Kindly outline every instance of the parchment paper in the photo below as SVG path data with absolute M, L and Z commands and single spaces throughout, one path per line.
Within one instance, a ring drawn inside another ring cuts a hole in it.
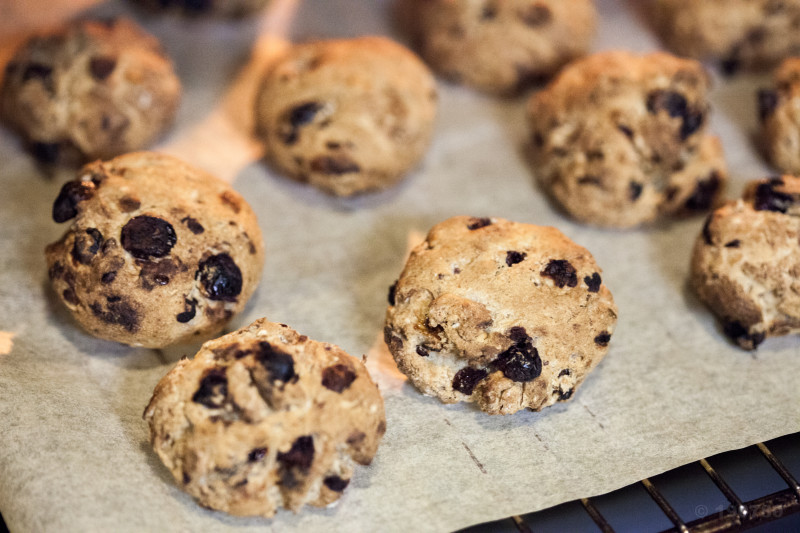
M 688 261 L 702 217 L 624 233 L 574 225 L 551 206 L 535 185 L 523 156 L 525 98 L 499 101 L 447 83 L 440 87 L 440 112 L 433 145 L 419 169 L 392 191 L 353 200 L 336 200 L 274 174 L 258 161 L 260 149 L 248 136 L 250 101 L 257 73 L 287 38 L 392 33 L 388 1 L 340 0 L 275 0 L 262 19 L 236 23 L 142 16 L 120 0 L 91 8 L 94 15 L 131 14 L 163 40 L 186 87 L 178 122 L 159 147 L 229 179 L 257 210 L 268 250 L 263 282 L 245 312 L 230 325 L 233 330 L 263 316 L 289 325 L 315 339 L 337 343 L 353 355 L 368 354 L 368 365 L 385 396 L 389 430 L 372 466 L 360 469 L 337 508 L 278 514 L 273 520 L 236 518 L 202 509 L 179 489 L 151 451 L 141 414 L 157 382 L 182 354 L 194 354 L 195 345 L 160 351 L 130 348 L 92 338 L 79 329 L 48 289 L 42 249 L 65 230 L 50 220 L 51 204 L 69 171 L 45 178 L 8 130 L 0 130 L 0 412 L 0 510 L 12 531 L 445 531 L 603 493 L 709 455 L 800 430 L 800 337 L 770 339 L 753 354 L 731 346 L 712 317 L 687 288 Z M 437 222 L 460 213 L 556 226 L 593 252 L 618 303 L 621 318 L 608 355 L 569 403 L 506 417 L 490 417 L 467 405 L 446 406 L 417 392 L 397 372 L 380 339 L 388 287 L 401 271 L 408 244 Z M 750 141 L 755 125 L 753 90 L 764 80 L 751 77 L 717 80 L 713 129 L 722 137 L 734 180 L 728 193 L 738 196 L 745 181 L 768 173 Z M 596 48 L 655 49 L 659 45 L 637 13 L 643 1 L 599 0 L 602 20 Z M 6 46 L 37 19 L 5 3 L 2 12 L 19 18 L 19 25 L 1 25 Z

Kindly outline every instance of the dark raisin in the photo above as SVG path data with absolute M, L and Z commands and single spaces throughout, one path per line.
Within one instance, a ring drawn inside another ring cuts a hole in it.
M 196 313 L 196 306 L 197 302 L 195 299 L 191 299 L 185 298 L 184 307 L 184 311 L 176 315 L 176 320 L 181 323 L 186 323 L 190 321 L 195 317 Z
M 715 169 L 706 179 L 698 181 L 696 188 L 690 197 L 686 200 L 685 205 L 687 209 L 696 211 L 705 210 L 710 208 L 721 184 L 721 179 L 719 174 Z
M 785 213 L 791 207 L 794 202 L 792 196 L 775 190 L 773 182 L 768 182 L 757 185 L 754 202 L 754 209 L 761 211 L 771 211 Z M 782 185 L 782 181 L 777 185 Z
M 181 222 L 184 223 L 193 234 L 202 234 L 204 231 L 204 227 L 195 219 L 188 216 L 181 219 Z
M 65 301 L 71 304 L 76 305 L 79 303 L 79 299 L 78 299 L 74 289 L 75 288 L 69 287 L 62 292 L 62 296 Z
M 122 247 L 137 259 L 146 259 L 163 257 L 169 254 L 177 239 L 173 226 L 164 219 L 146 215 L 141 215 L 132 218 L 122 227 L 120 240 Z
M 63 185 L 53 205 L 52 212 L 52 217 L 56 223 L 62 223 L 75 217 L 78 212 L 77 207 L 80 202 L 92 197 L 95 187 L 93 183 L 80 181 L 70 181 Z
M 480 19 L 485 21 L 488 20 L 492 20 L 496 18 L 497 14 L 497 7 L 490 3 L 485 5 L 484 5 L 481 12 Z
M 506 264 L 510 267 L 523 261 L 527 257 L 527 253 L 523 252 L 511 251 L 507 251 L 506 258 Z
M 340 492 L 344 491 L 349 484 L 350 480 L 348 479 L 343 479 L 338 476 L 329 476 L 323 479 L 324 485 L 334 492 Z
M 22 76 L 22 81 L 26 82 L 33 79 L 38 79 L 51 91 L 53 90 L 52 73 L 54 69 L 50 66 L 39 63 L 33 62 L 25 67 Z
M 114 303 L 122 301 L 122 297 L 118 295 L 110 295 L 106 297 L 106 301 L 109 303 Z
M 764 340 L 766 336 L 764 332 L 749 333 L 747 328 L 737 321 L 732 321 L 724 324 L 723 329 L 725 334 L 743 348 L 755 350 Z
M 568 390 L 564 392 L 563 392 L 559 390 L 559 401 L 564 401 L 568 400 L 572 397 L 574 390 L 572 388 Z
M 509 329 L 508 335 L 511 340 L 516 343 L 523 342 L 529 338 L 525 328 L 520 326 L 516 326 Z
M 141 267 L 139 276 L 142 287 L 146 290 L 151 291 L 154 287 L 167 285 L 170 281 L 171 277 L 179 272 L 181 265 L 177 259 L 167 258 L 156 261 L 148 261 L 138 260 L 137 264 Z
M 64 275 L 65 269 L 64 265 L 60 261 L 56 261 L 48 270 L 48 275 L 49 279 L 54 280 L 59 278 Z
M 192 401 L 213 409 L 220 408 L 224 405 L 228 392 L 228 382 L 224 369 L 215 368 L 208 371 L 201 381 L 198 389 L 192 397 Z
M 211 256 L 200 263 L 196 276 L 201 282 L 208 298 L 212 300 L 234 302 L 241 292 L 243 283 L 241 271 L 232 258 L 226 253 Z
M 538 27 L 549 23 L 552 19 L 552 13 L 549 8 L 545 5 L 537 3 L 526 7 L 525 9 L 520 10 L 519 15 L 525 24 L 531 27 Z
M 591 275 L 593 276 L 588 276 L 584 277 L 584 282 L 587 286 L 589 292 L 594 293 L 599 292 L 601 286 L 602 280 L 600 274 L 596 272 Z
M 107 304 L 105 311 L 102 306 L 97 302 L 91 303 L 90 308 L 95 316 L 100 319 L 109 324 L 120 325 L 130 332 L 134 332 L 138 330 L 139 326 L 139 316 L 136 310 L 131 305 L 124 301 L 116 301 Z
M 492 223 L 491 219 L 487 218 L 478 218 L 472 217 L 470 221 L 467 226 L 469 230 L 475 230 L 491 225 Z
M 707 217 L 703 226 L 702 231 L 703 238 L 706 245 L 713 245 L 713 239 L 710 227 L 713 218 L 713 214 Z
M 339 393 L 341 393 L 348 388 L 356 378 L 356 373 L 351 370 L 347 365 L 341 364 L 337 364 L 324 369 L 322 373 L 322 385 L 330 390 Z
M 737 73 L 741 67 L 741 63 L 740 59 L 734 54 L 724 59 L 720 62 L 720 66 L 723 73 L 728 76 L 731 76 Z
M 361 171 L 360 166 L 343 153 L 335 156 L 319 156 L 313 159 L 310 164 L 312 171 L 328 175 L 341 175 L 351 173 L 356 173 Z
M 701 111 L 691 109 L 685 97 L 681 94 L 675 91 L 667 90 L 655 90 L 648 94 L 647 105 L 648 112 L 655 114 L 662 110 L 667 112 L 670 117 L 683 119 L 680 131 L 680 138 L 684 140 L 697 131 L 703 124 L 706 115 Z
M 453 389 L 466 395 L 471 395 L 479 382 L 488 376 L 488 372 L 484 369 L 480 369 L 469 367 L 465 367 L 458 371 L 455 375 L 452 383 Z
M 617 127 L 624 135 L 630 139 L 633 139 L 634 135 L 634 134 L 633 130 L 629 127 L 625 125 L 618 125 Z
M 59 143 L 53 143 L 35 142 L 31 144 L 31 150 L 35 159 L 39 162 L 46 165 L 50 165 L 54 164 L 58 161 L 61 147 Z
M 248 462 L 256 462 L 262 460 L 266 456 L 268 449 L 265 447 L 261 448 L 256 448 L 252 450 L 248 455 Z
M 306 475 L 312 464 L 315 453 L 313 438 L 312 436 L 302 436 L 295 440 L 290 449 L 286 453 L 277 453 L 277 461 L 279 464 L 279 472 L 281 479 L 281 483 L 288 488 L 294 487 L 298 484 L 297 475 Z
M 739 248 L 741 244 L 741 240 L 737 239 L 734 239 L 725 244 L 724 246 L 728 248 Z
M 193 14 L 200 14 L 208 11 L 212 8 L 213 0 L 182 0 L 183 6 L 186 11 Z M 161 0 L 162 2 L 165 0 Z
M 554 282 L 557 287 L 562 288 L 565 286 L 572 287 L 576 287 L 578 282 L 577 276 L 577 272 L 573 266 L 566 260 L 551 260 L 549 263 L 541 273 L 542 276 L 550 277 Z
M 388 303 L 393 306 L 395 305 L 396 291 L 397 285 L 399 281 L 400 280 L 396 280 L 389 288 L 388 295 Z
M 103 237 L 99 230 L 95 228 L 87 228 L 84 233 L 79 233 L 75 238 L 71 254 L 74 260 L 81 264 L 89 265 L 103 243 Z
M 598 345 L 603 347 L 607 346 L 611 338 L 611 334 L 607 331 L 603 331 L 594 338 L 594 342 Z
M 418 345 L 415 350 L 417 354 L 423 357 L 428 357 L 429 355 L 429 351 L 424 346 L 420 345 Z
M 272 382 L 280 381 L 285 384 L 291 381 L 296 381 L 298 377 L 294 369 L 294 361 L 291 355 L 276 349 L 268 342 L 263 341 L 259 342 L 258 349 L 255 355 L 256 360 L 265 368 Z
M 185 472 L 183 472 L 182 477 L 183 483 L 186 484 L 190 483 L 191 481 L 191 477 Z
M 758 91 L 757 96 L 759 118 L 762 122 L 764 121 L 773 114 L 779 102 L 779 96 L 777 91 L 769 89 L 763 89 Z
M 542 367 L 542 362 L 537 349 L 533 346 L 529 337 L 518 342 L 502 353 L 498 357 L 493 363 L 493 366 L 502 372 L 504 376 L 516 382 L 529 382 L 541 375 Z
M 571 374 L 571 373 L 570 369 L 564 369 L 559 372 L 558 377 L 566 376 L 570 376 Z
M 643 184 L 633 181 L 629 182 L 629 197 L 632 202 L 634 202 L 639 199 L 643 190 Z
M 116 58 L 112 56 L 98 56 L 90 59 L 89 65 L 89 69 L 92 76 L 94 78 L 98 81 L 103 81 L 113 72 L 116 66 L 117 62 Z
M 316 102 L 309 102 L 298 105 L 290 110 L 288 117 L 289 122 L 294 129 L 305 125 L 313 121 L 317 113 L 323 108 L 323 104 Z
M 123 196 L 118 202 L 119 205 L 122 211 L 128 213 L 138 210 L 141 206 L 141 202 L 137 199 L 129 196 Z

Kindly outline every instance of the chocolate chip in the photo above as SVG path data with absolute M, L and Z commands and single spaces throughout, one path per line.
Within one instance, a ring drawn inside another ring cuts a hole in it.
M 118 202 L 119 205 L 122 211 L 128 213 L 138 210 L 142 204 L 139 200 L 129 196 L 123 196 Z
M 594 342 L 598 345 L 603 347 L 607 346 L 611 338 L 611 334 L 607 331 L 603 331 L 594 338 Z
M 519 16 L 525 24 L 531 27 L 538 27 L 549 23 L 552 19 L 552 13 L 549 8 L 545 5 L 537 3 L 537 4 L 528 5 L 527 7 L 519 11 Z
M 773 114 L 779 102 L 779 96 L 777 91 L 769 89 L 763 89 L 758 91 L 757 96 L 759 118 L 762 122 L 764 121 Z
M 576 287 L 578 282 L 577 277 L 577 272 L 573 266 L 566 260 L 551 260 L 545 269 L 541 273 L 541 275 L 552 278 L 557 287 L 562 288 L 565 286 L 572 287 Z
M 527 257 L 527 253 L 523 252 L 511 251 L 507 251 L 506 258 L 506 264 L 510 267 L 523 261 Z
M 191 217 L 187 216 L 180 220 L 185 224 L 192 233 L 196 235 L 204 233 L 204 227 L 195 219 Z
M 323 479 L 324 485 L 334 492 L 340 492 L 344 491 L 349 484 L 350 480 L 348 479 L 343 479 L 338 476 L 329 476 Z
M 785 213 L 792 205 L 794 201 L 791 195 L 774 190 L 776 185 L 771 182 L 759 184 L 756 189 L 754 203 L 754 209 L 761 211 L 771 211 Z M 782 185 L 782 180 L 777 186 Z
M 99 302 L 94 302 L 89 306 L 95 316 L 101 320 L 109 324 L 113 324 L 122 326 L 128 331 L 132 333 L 138 330 L 139 326 L 139 317 L 136 309 L 124 301 L 121 300 L 109 303 L 108 302 L 105 311 Z
M 164 219 L 146 215 L 141 215 L 132 218 L 122 227 L 120 240 L 122 247 L 137 259 L 146 259 L 163 257 L 167 255 L 175 244 L 177 239 L 173 226 Z
M 571 398 L 575 389 L 571 388 L 570 389 L 564 392 L 563 392 L 559 390 L 559 401 L 565 401 Z
M 80 181 L 70 181 L 63 185 L 53 205 L 52 212 L 52 217 L 55 222 L 62 223 L 75 217 L 78 213 L 77 207 L 80 202 L 88 199 L 93 196 L 95 187 L 93 183 Z
M 213 409 L 220 408 L 224 405 L 228 392 L 228 382 L 224 368 L 213 368 L 207 372 L 200 382 L 200 386 L 193 396 L 192 401 Z
M 274 348 L 271 344 L 265 341 L 260 341 L 254 358 L 265 368 L 272 382 L 280 381 L 285 384 L 293 381 L 297 381 L 298 377 L 294 369 L 294 361 L 291 355 Z
M 261 460 L 267 455 L 268 448 L 265 447 L 261 448 L 256 448 L 252 450 L 248 455 L 248 462 L 256 462 Z
M 345 154 L 339 154 L 335 156 L 329 156 L 325 155 L 314 158 L 310 164 L 312 171 L 328 175 L 341 175 L 351 173 L 356 173 L 361 171 L 360 165 L 353 161 Z
M 491 225 L 492 223 L 491 219 L 487 218 L 478 218 L 472 217 L 467 226 L 469 230 L 475 230 Z
M 589 292 L 594 293 L 598 293 L 601 286 L 602 280 L 600 274 L 596 272 L 591 275 L 593 276 L 588 276 L 584 277 L 584 282 L 587 286 Z
M 183 483 L 186 484 L 190 483 L 191 481 L 191 477 L 185 472 L 183 472 L 182 477 Z
M 396 280 L 389 288 L 388 295 L 388 303 L 393 306 L 395 305 L 396 291 L 397 285 L 399 281 L 400 280 Z
M 519 326 L 515 326 L 509 329 L 508 334 L 509 338 L 515 343 L 523 342 L 529 338 L 525 328 Z
M 685 207 L 690 210 L 700 211 L 701 210 L 706 210 L 710 208 L 721 184 L 721 177 L 715 169 L 706 179 L 698 181 L 695 190 L 685 203 Z
M 667 112 L 670 117 L 683 119 L 680 131 L 680 139 L 684 140 L 697 131 L 703 124 L 706 115 L 701 111 L 695 110 L 690 107 L 686 99 L 682 94 L 675 91 L 667 90 L 655 90 L 648 94 L 647 103 L 647 108 L 649 112 L 655 114 L 662 110 Z
M 466 395 L 471 395 L 479 382 L 488 376 L 488 372 L 484 369 L 465 367 L 458 371 L 455 375 L 452 383 L 453 389 Z
M 713 218 L 713 214 L 707 217 L 703 226 L 702 231 L 702 235 L 707 246 L 713 244 L 713 240 L 710 228 L 711 223 Z
M 58 161 L 60 153 L 60 143 L 53 143 L 35 142 L 31 144 L 31 150 L 34 157 L 37 161 L 48 166 L 54 164 Z
M 197 302 L 195 299 L 191 299 L 185 298 L 184 307 L 184 311 L 176 315 L 176 320 L 181 323 L 186 323 L 190 321 L 195 317 L 196 313 L 196 306 Z
M 347 365 L 341 364 L 337 364 L 324 369 L 322 373 L 322 385 L 327 388 L 337 393 L 341 393 L 348 388 L 356 378 L 356 373 L 351 370 Z
M 724 324 L 723 329 L 725 334 L 743 348 L 754 350 L 764 341 L 766 336 L 764 332 L 749 333 L 747 328 L 737 321 L 732 321 Z
M 542 367 L 542 362 L 537 349 L 533 346 L 529 337 L 518 342 L 502 353 L 498 357 L 492 364 L 494 367 L 502 372 L 504 376 L 516 382 L 529 382 L 541 375 Z
M 312 436 L 302 436 L 295 440 L 290 449 L 285 453 L 277 453 L 277 460 L 279 467 L 279 474 L 281 478 L 281 483 L 288 488 L 293 488 L 298 484 L 297 475 L 306 475 L 313 462 L 315 452 L 313 438 Z
M 429 351 L 424 346 L 420 345 L 418 345 L 415 350 L 417 354 L 423 357 L 428 357 L 429 355 Z
M 98 81 L 103 81 L 113 72 L 116 66 L 117 62 L 116 58 L 112 56 L 98 56 L 90 59 L 89 66 L 90 74 Z
M 570 376 L 571 374 L 571 373 L 570 369 L 564 369 L 559 372 L 558 377 L 566 376 Z
M 79 233 L 75 238 L 71 254 L 74 260 L 81 264 L 86 265 L 90 264 L 92 260 L 100 248 L 103 242 L 103 237 L 99 230 L 95 228 L 87 228 L 84 233 Z
M 730 241 L 724 245 L 727 248 L 739 248 L 741 244 L 741 240 L 737 239 L 735 239 Z
M 52 76 L 53 68 L 50 66 L 39 63 L 33 62 L 27 65 L 23 71 L 22 78 L 23 83 L 33 79 L 39 79 L 45 87 L 50 93 L 54 92 L 54 88 Z
M 242 289 L 243 281 L 240 269 L 229 255 L 224 253 L 211 256 L 200 264 L 195 278 L 201 281 L 207 297 L 212 300 L 235 302 Z
M 629 182 L 629 183 L 629 197 L 632 202 L 635 202 L 640 197 L 643 190 L 643 184 L 633 181 Z

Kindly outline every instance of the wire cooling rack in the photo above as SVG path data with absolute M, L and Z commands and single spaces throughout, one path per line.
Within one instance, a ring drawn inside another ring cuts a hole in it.
M 735 451 L 707 458 L 603 496 L 567 503 L 552 509 L 467 528 L 459 533 L 521 533 L 555 531 L 648 532 L 676 532 L 699 533 L 735 532 L 755 529 L 761 532 L 800 532 L 800 472 L 800 433 Z

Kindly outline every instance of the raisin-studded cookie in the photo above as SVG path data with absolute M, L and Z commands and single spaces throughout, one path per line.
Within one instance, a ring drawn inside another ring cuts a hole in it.
M 755 349 L 766 337 L 800 333 L 800 178 L 788 176 L 751 182 L 748 186 L 743 199 L 728 203 L 714 212 L 709 218 L 696 242 L 692 262 L 692 283 L 698 295 L 723 322 L 725 333 L 744 349 Z
M 437 94 L 434 80 L 427 68 L 415 55 L 400 45 L 382 37 L 364 37 L 356 39 L 313 42 L 295 46 L 267 72 L 257 98 L 256 113 L 257 129 L 266 146 L 268 158 L 278 170 L 300 181 L 306 181 L 331 194 L 345 196 L 388 187 L 396 182 L 421 159 L 429 143 L 436 111 Z
M 760 90 L 757 96 L 764 152 L 772 164 L 783 172 L 800 174 L 800 58 L 789 58 L 774 72 L 772 88 Z
M 571 398 L 576 388 L 606 354 L 618 315 L 610 291 L 603 285 L 599 269 L 590 253 L 553 228 L 516 223 L 501 219 L 458 217 L 449 219 L 432 228 L 425 241 L 413 250 L 399 279 L 390 289 L 384 338 L 399 368 L 422 393 L 439 398 L 443 403 L 474 402 L 489 414 L 511 414 L 525 408 L 536 410 Z
M 581 222 L 593 225 L 626 228 L 651 222 L 659 217 L 707 210 L 714 205 L 727 179 L 720 141 L 706 133 L 709 80 L 700 63 L 660 53 L 641 56 L 621 51 L 611 51 L 594 55 L 571 64 L 544 90 L 534 95 L 528 105 L 533 170 L 540 184 L 569 215 Z
M 376 385 L 372 382 L 363 364 L 334 345 L 313 341 L 286 326 L 260 319 L 247 327 L 204 344 L 193 360 L 182 359 L 158 384 L 143 417 L 149 422 L 152 446 L 180 486 L 204 506 L 236 515 L 273 516 L 280 506 L 297 512 L 305 504 L 322 507 L 336 501 L 351 481 L 355 464 L 370 465 L 386 428 L 383 400 Z
M 206 16 L 226 18 L 240 18 L 259 12 L 270 0 L 130 0 L 152 11 L 164 11 L 175 12 L 190 16 Z
M 667 45 L 676 53 L 702 59 L 712 59 L 720 61 L 723 70 L 731 74 L 740 68 L 759 69 L 771 66 L 790 55 L 800 53 L 800 35 L 797 31 L 800 18 L 800 0 L 658 0 L 653 6 L 657 25 Z
M 136 346 L 159 347 L 218 332 L 244 306 L 254 291 L 260 277 L 264 258 L 262 237 L 255 215 L 245 200 L 228 185 L 212 176 L 169 156 L 143 152 L 125 155 L 107 162 L 95 162 L 84 167 L 75 180 L 66 183 L 54 203 L 52 214 L 56 222 L 72 222 L 62 239 L 46 247 L 46 255 L 50 278 L 55 292 L 79 323 L 94 336 Z
M 35 156 L 44 163 L 68 162 L 73 163 L 96 158 L 108 158 L 145 147 L 155 140 L 172 122 L 180 99 L 180 83 L 158 41 L 129 20 L 121 19 L 109 21 L 81 21 L 55 33 L 32 38 L 18 50 L 6 67 L 3 85 L 0 91 L 0 112 L 4 121 L 24 138 Z
M 400 11 L 423 57 L 443 76 L 487 92 L 503 94 L 513 93 L 548 78 L 569 61 L 587 52 L 595 33 L 596 13 L 593 0 L 404 0 Z

